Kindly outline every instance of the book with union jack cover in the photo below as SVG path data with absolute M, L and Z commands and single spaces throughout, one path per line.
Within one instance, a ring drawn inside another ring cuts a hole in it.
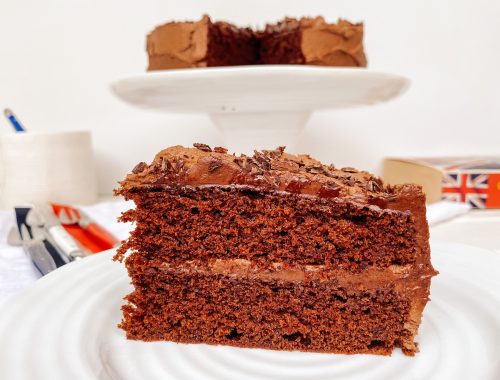
M 500 208 L 500 157 L 433 157 L 431 158 L 389 158 L 384 161 L 384 172 L 383 177 L 385 181 L 392 184 L 412 182 L 422 185 L 430 203 L 441 199 L 451 201 L 469 203 L 472 207 L 481 209 L 488 208 Z

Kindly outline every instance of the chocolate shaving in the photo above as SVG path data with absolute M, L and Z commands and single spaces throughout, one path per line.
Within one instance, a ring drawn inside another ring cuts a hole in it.
M 255 151 L 254 154 L 254 158 L 257 162 L 259 167 L 264 170 L 270 170 L 271 168 L 271 159 L 261 152 Z
M 240 167 L 243 167 L 244 165 L 244 159 L 241 157 L 234 157 L 233 161 Z
M 324 171 L 323 167 L 318 165 L 316 165 L 312 166 L 306 167 L 306 171 L 312 174 L 324 174 L 325 171 Z
M 217 169 L 223 165 L 223 164 L 222 160 L 215 158 L 211 158 L 208 168 L 208 171 L 211 172 Z
M 135 166 L 132 171 L 132 173 L 136 174 L 140 173 L 146 169 L 148 165 L 144 162 L 141 162 Z
M 262 174 L 263 172 L 259 164 L 254 158 L 250 157 L 248 157 L 245 162 L 244 165 L 244 169 L 251 172 L 253 174 Z
M 172 164 L 167 160 L 163 158 L 161 160 L 161 170 L 164 171 L 172 171 L 173 169 Z
M 202 151 L 208 152 L 212 152 L 212 150 L 209 145 L 200 143 L 194 143 L 193 146 L 198 149 Z
M 176 171 L 180 171 L 184 166 L 184 160 L 180 159 L 176 161 L 175 166 Z
M 285 149 L 285 146 L 279 146 L 275 150 L 267 151 L 263 151 L 268 154 L 269 154 L 270 157 L 274 159 L 279 158 L 283 153 Z
M 324 166 L 323 170 L 323 174 L 328 177 L 334 178 L 338 178 L 338 176 L 333 173 L 328 169 L 330 168 L 325 168 Z
M 345 168 L 341 168 L 341 172 L 342 171 L 349 173 L 356 173 L 360 172 L 356 169 L 351 167 L 343 167 Z
M 247 157 L 243 162 L 243 168 L 249 171 L 253 168 L 251 167 L 257 166 L 257 164 L 251 157 Z
M 215 151 L 213 152 L 222 153 L 224 154 L 227 153 L 228 150 L 226 148 L 220 147 L 215 147 L 213 150 Z
M 375 181 L 371 180 L 369 181 L 368 181 L 366 185 L 366 189 L 371 192 L 375 192 L 380 191 L 381 188 L 380 187 Z
M 352 187 L 353 186 L 354 186 L 356 182 L 354 178 L 352 177 L 348 177 L 346 183 L 347 185 Z

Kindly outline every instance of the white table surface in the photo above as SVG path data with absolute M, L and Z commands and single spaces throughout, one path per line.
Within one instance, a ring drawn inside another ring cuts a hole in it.
M 448 221 L 438 224 L 430 229 L 431 239 L 463 244 L 470 245 L 494 251 L 500 254 L 500 210 L 473 210 L 466 214 Z
M 494 251 L 500 254 L 500 210 L 473 210 L 466 214 L 438 224 L 430 228 L 431 239 L 454 243 L 466 244 Z M 9 247 L 6 242 L 7 231 L 14 225 L 14 216 L 13 211 L 0 211 L 0 305 L 20 291 L 34 285 L 39 276 L 22 249 L 18 247 Z M 105 226 L 119 238 L 124 239 L 128 234 L 130 227 L 116 222 L 117 216 L 124 210 L 130 208 L 125 202 L 109 202 L 94 206 L 85 207 L 86 212 L 99 223 Z

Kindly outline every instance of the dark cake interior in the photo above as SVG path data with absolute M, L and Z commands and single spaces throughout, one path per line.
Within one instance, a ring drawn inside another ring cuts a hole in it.
M 259 62 L 263 64 L 305 64 L 305 59 L 302 53 L 301 44 L 301 35 L 300 22 L 295 19 L 286 19 L 276 24 L 268 24 L 263 32 L 259 33 L 260 44 L 259 55 Z
M 117 193 L 135 201 L 136 208 L 125 213 L 121 220 L 135 222 L 136 229 L 118 251 L 116 259 L 124 259 L 135 290 L 128 296 L 121 325 L 130 339 L 161 340 L 189 343 L 225 344 L 246 347 L 329 352 L 390 354 L 394 347 L 401 347 L 406 354 L 412 355 L 418 350 L 414 340 L 429 293 L 430 279 L 436 274 L 430 262 L 424 195 L 416 185 L 386 186 L 376 176 L 350 168 L 339 169 L 322 164 L 306 155 L 292 156 L 280 149 L 255 153 L 253 157 L 228 155 L 223 147 L 212 149 L 200 143 L 195 149 L 173 147 L 160 152 L 150 165 L 141 162 L 123 182 Z
M 135 259 L 127 265 L 137 267 L 139 272 L 131 272 L 137 290 L 128 297 L 129 305 L 124 307 L 124 321 L 122 325 L 129 338 L 145 340 L 169 340 L 177 342 L 221 344 L 274 349 L 348 353 L 366 353 L 389 354 L 395 345 L 402 347 L 403 341 L 413 338 L 413 334 L 405 329 L 405 322 L 411 310 L 411 303 L 409 299 L 398 294 L 396 282 L 389 285 L 384 278 L 363 289 L 353 289 L 351 284 L 327 279 L 335 273 L 321 270 L 303 273 L 303 269 L 263 272 L 259 269 L 235 264 L 236 270 L 212 268 L 208 269 L 186 264 L 183 268 L 167 265 L 158 266 Z
M 134 235 L 141 236 L 134 246 L 147 254 L 147 258 L 178 263 L 193 259 L 246 259 L 257 263 L 278 262 L 306 265 L 323 265 L 352 270 L 359 270 L 371 265 L 384 268 L 390 265 L 404 265 L 415 263 L 416 240 L 414 228 L 407 228 L 411 223 L 411 215 L 387 210 L 383 213 L 346 202 L 304 197 L 291 193 L 276 194 L 259 191 L 249 186 L 238 187 L 206 187 L 199 189 L 187 188 L 183 189 L 167 188 L 137 199 L 137 208 L 126 213 L 124 217 L 136 222 L 137 226 Z
M 220 66 L 245 65 L 254 62 L 258 54 L 258 50 L 259 42 L 250 28 L 238 28 L 228 23 L 222 22 L 210 23 L 208 30 L 208 41 L 207 66 Z

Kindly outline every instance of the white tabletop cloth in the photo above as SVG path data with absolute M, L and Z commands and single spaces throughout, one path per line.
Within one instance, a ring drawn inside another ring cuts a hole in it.
M 39 272 L 35 269 L 30 260 L 21 247 L 12 247 L 7 244 L 7 237 L 8 231 L 15 225 L 15 216 L 13 210 L 2 210 L 0 213 L 0 304 L 15 294 L 36 281 L 40 276 Z M 123 201 L 114 201 L 101 203 L 90 206 L 81 207 L 91 218 L 114 234 L 120 240 L 125 239 L 132 227 L 130 223 L 118 223 L 117 219 L 122 212 L 131 208 L 131 203 Z

